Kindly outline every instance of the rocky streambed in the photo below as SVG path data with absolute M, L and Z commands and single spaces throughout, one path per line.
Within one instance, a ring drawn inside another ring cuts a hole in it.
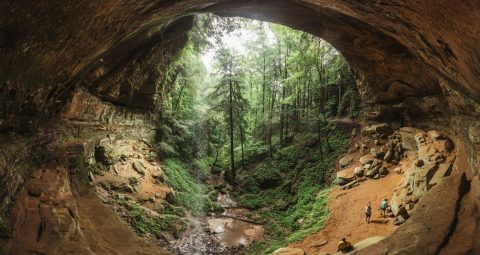
M 171 245 L 176 255 L 209 255 L 232 254 L 240 254 L 242 249 L 261 239 L 264 233 L 264 227 L 258 222 L 246 216 L 253 215 L 249 210 L 242 208 L 238 208 L 236 203 L 231 197 L 227 189 L 218 193 L 217 201 L 224 210 L 224 213 L 213 213 L 201 218 L 190 216 L 188 217 L 190 224 L 188 229 L 183 236 Z

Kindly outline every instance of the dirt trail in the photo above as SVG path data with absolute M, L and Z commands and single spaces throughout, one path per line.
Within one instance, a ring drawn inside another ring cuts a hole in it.
M 393 218 L 383 218 L 377 209 L 382 199 L 391 197 L 394 189 L 404 176 L 392 172 L 384 178 L 376 180 L 367 180 L 358 186 L 348 190 L 335 190 L 330 193 L 329 198 L 329 206 L 330 216 L 323 230 L 310 236 L 305 239 L 289 246 L 303 249 L 307 255 L 315 255 L 320 252 L 335 253 L 337 244 L 342 237 L 346 237 L 350 242 L 355 243 L 372 236 L 386 236 L 395 230 L 396 226 L 392 224 Z M 369 225 L 365 223 L 364 210 L 364 205 L 370 201 L 373 208 L 372 221 Z M 328 244 L 318 247 L 311 247 L 321 240 L 327 240 Z

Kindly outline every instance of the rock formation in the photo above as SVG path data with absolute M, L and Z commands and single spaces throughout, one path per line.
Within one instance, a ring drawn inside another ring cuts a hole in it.
M 358 254 L 379 254 L 387 252 L 398 254 L 453 254 L 479 253 L 478 200 L 480 157 L 480 106 L 479 39 L 480 4 L 475 1 L 452 2 L 447 0 L 405 1 L 263 0 L 243 1 L 165 0 L 145 1 L 43 1 L 7 0 L 0 2 L 0 107 L 0 126 L 2 146 L 0 150 L 0 215 L 4 216 L 14 200 L 13 237 L 23 238 L 17 231 L 30 234 L 35 242 L 25 241 L 22 247 L 8 238 L 0 241 L 2 253 L 9 254 L 17 249 L 40 253 L 52 243 L 58 243 L 52 253 L 84 254 L 90 251 L 106 254 L 115 254 L 124 248 L 106 242 L 107 230 L 82 238 L 84 219 L 90 219 L 86 210 L 79 207 L 81 189 L 72 185 L 77 178 L 93 178 L 83 169 L 69 167 L 69 162 L 63 160 L 45 165 L 58 157 L 59 151 L 70 153 L 69 159 L 87 163 L 95 157 L 95 148 L 99 142 L 114 135 L 122 140 L 153 141 L 158 134 L 154 126 L 161 120 L 163 98 L 170 88 L 164 74 L 169 64 L 186 41 L 186 33 L 192 26 L 192 13 L 211 12 L 225 16 L 242 16 L 282 23 L 317 35 L 332 43 L 348 60 L 355 70 L 364 104 L 366 121 L 388 122 L 393 129 L 403 126 L 411 126 L 425 130 L 440 130 L 451 138 L 446 140 L 432 132 L 412 137 L 413 130 L 400 130 L 401 146 L 408 151 L 418 147 L 418 160 L 415 165 L 398 171 L 407 173 L 412 196 L 423 196 L 415 207 L 413 216 L 392 235 L 369 247 Z M 387 145 L 383 154 L 373 150 L 372 159 L 364 159 L 363 174 L 380 177 L 379 161 L 392 163 L 400 157 L 398 142 Z M 451 145 L 456 151 L 456 159 L 433 154 L 423 140 L 432 140 L 435 148 L 448 151 Z M 384 126 L 377 126 L 370 130 L 383 139 Z M 33 226 L 24 226 L 17 219 L 30 218 Z M 102 245 L 113 249 L 108 251 L 93 249 Z M 422 183 L 415 176 L 419 173 L 427 177 Z M 415 192 L 426 189 L 431 191 L 424 195 Z M 109 153 L 98 151 L 99 159 Z M 439 176 L 446 176 L 445 181 L 439 182 Z M 143 171 L 137 166 L 137 173 Z

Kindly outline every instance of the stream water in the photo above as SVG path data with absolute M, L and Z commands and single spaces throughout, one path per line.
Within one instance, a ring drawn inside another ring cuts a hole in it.
M 227 189 L 224 193 L 219 192 L 217 200 L 221 206 L 226 210 L 221 215 L 215 214 L 201 218 L 189 216 L 190 226 L 183 236 L 177 241 L 172 246 L 176 254 L 181 255 L 209 255 L 232 254 L 238 254 L 243 247 L 246 247 L 263 237 L 264 229 L 262 225 L 256 223 L 246 215 L 253 215 L 247 210 L 242 208 L 238 208 L 236 203 L 229 194 Z

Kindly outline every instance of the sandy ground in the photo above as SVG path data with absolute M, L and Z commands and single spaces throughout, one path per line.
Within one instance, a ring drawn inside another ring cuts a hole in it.
M 391 197 L 396 186 L 404 177 L 393 172 L 383 178 L 376 180 L 367 180 L 358 186 L 348 190 L 335 190 L 330 193 L 329 198 L 329 206 L 330 216 L 323 230 L 310 236 L 299 242 L 289 246 L 304 249 L 307 255 L 315 255 L 321 252 L 336 253 L 337 243 L 342 237 L 346 237 L 350 242 L 355 243 L 372 236 L 386 236 L 393 232 L 397 227 L 392 224 L 393 218 L 383 218 L 377 209 L 382 199 Z M 364 207 L 367 202 L 372 202 L 372 221 L 369 225 L 365 222 Z M 329 242 L 323 246 L 317 247 L 311 247 L 321 240 L 326 240 Z

